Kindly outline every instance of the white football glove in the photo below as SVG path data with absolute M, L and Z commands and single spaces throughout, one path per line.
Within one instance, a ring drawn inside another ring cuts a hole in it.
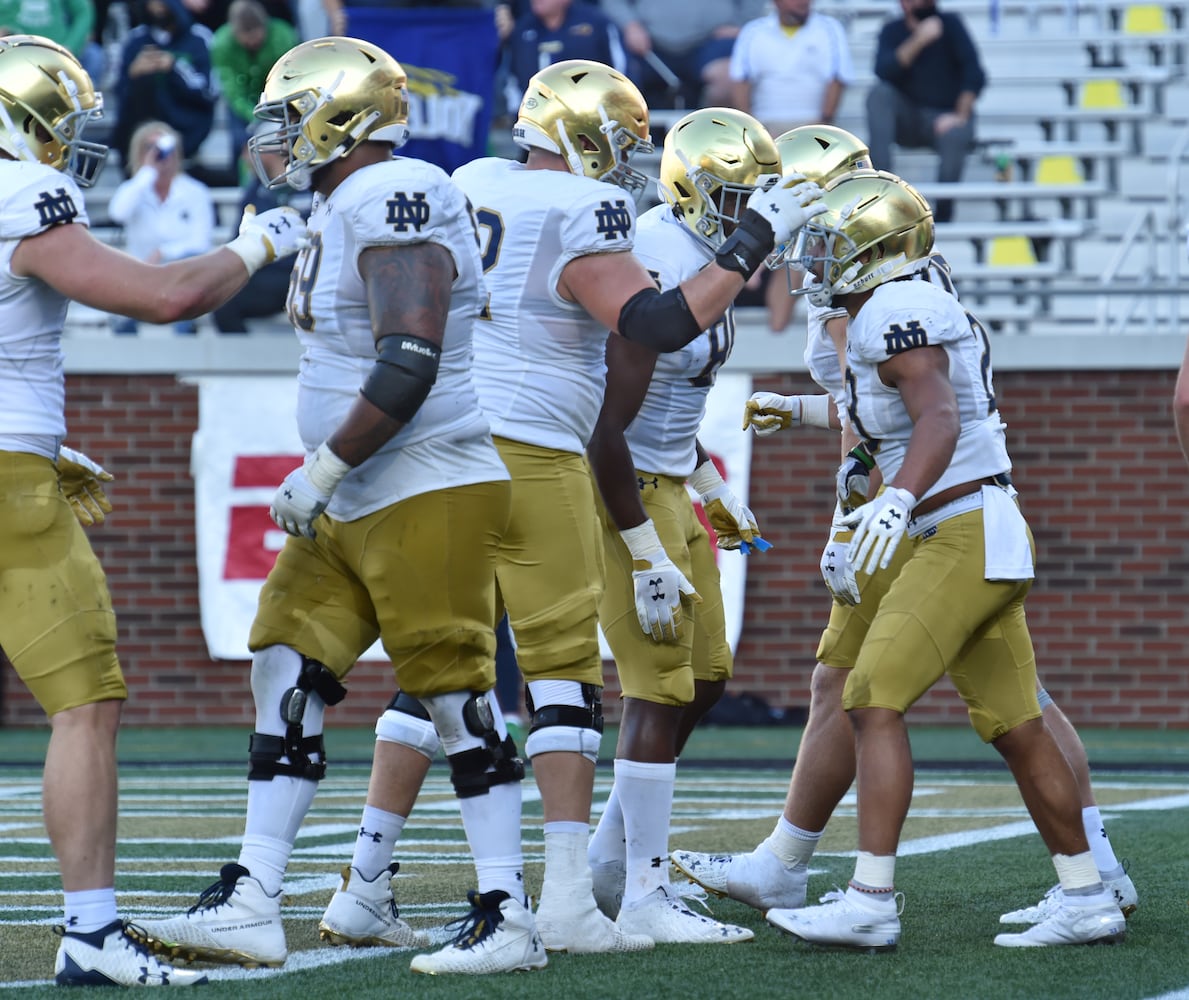
M 652 521 L 647 519 L 643 524 L 620 532 L 633 560 L 633 580 L 638 621 L 643 632 L 655 641 L 676 641 L 682 620 L 682 598 L 687 597 L 697 604 L 701 601 L 693 586 L 665 552 Z
M 250 205 L 245 208 L 239 227 L 239 235 L 225 246 L 241 257 L 250 275 L 269 263 L 289 256 L 308 245 L 309 239 L 305 221 L 296 210 L 288 206 L 275 208 L 258 215 L 254 206 Z
M 727 550 L 741 550 L 746 556 L 753 548 L 763 553 L 772 545 L 762 538 L 754 515 L 729 488 L 712 462 L 708 461 L 697 467 L 688 478 L 688 483 L 699 495 L 704 511 L 716 535 L 718 547 Z
M 850 606 L 858 605 L 860 601 L 859 588 L 853 564 L 849 556 L 850 529 L 844 522 L 841 507 L 836 505 L 831 531 L 830 538 L 822 554 L 819 565 L 826 586 L 836 600 Z
M 764 190 L 757 189 L 749 197 L 745 207 L 756 212 L 766 220 L 773 230 L 774 244 L 778 246 L 789 243 L 804 224 L 821 213 L 827 211 L 827 207 L 821 200 L 822 191 L 818 185 L 799 174 L 788 174 L 776 185 Z
M 56 465 L 60 488 L 80 524 L 87 527 L 104 522 L 106 514 L 114 509 L 100 484 L 113 481 L 114 476 L 83 453 L 66 447 L 60 447 Z
M 290 473 L 276 491 L 270 509 L 270 515 L 275 524 L 289 534 L 314 539 L 317 535 L 312 523 L 324 512 L 337 486 L 352 468 L 334 453 L 325 442 L 299 468 Z
M 863 444 L 859 444 L 848 453 L 841 463 L 836 476 L 836 493 L 843 512 L 849 513 L 868 501 L 870 494 L 870 479 L 875 461 Z
M 856 569 L 863 569 L 869 575 L 888 566 L 898 545 L 906 532 L 913 507 L 917 504 L 917 498 L 907 490 L 899 488 L 888 488 L 877 498 L 859 507 L 851 513 L 843 516 L 842 523 L 855 529 L 848 554 Z

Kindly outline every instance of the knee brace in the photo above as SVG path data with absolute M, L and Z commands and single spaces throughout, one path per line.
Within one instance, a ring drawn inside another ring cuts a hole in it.
M 258 704 L 258 727 L 262 708 L 261 697 L 267 698 L 269 690 L 275 690 L 278 676 L 256 677 L 257 667 L 263 675 L 269 660 L 293 653 L 300 660 L 292 684 L 280 694 L 278 707 L 284 735 L 257 731 L 251 734 L 249 746 L 250 762 L 248 780 L 271 780 L 278 775 L 320 781 L 327 773 L 320 710 L 309 734 L 304 731 L 303 723 L 312 695 L 318 699 L 319 706 L 337 704 L 346 696 L 346 689 L 326 666 L 315 660 L 282 647 L 270 647 L 253 660 L 253 688 Z M 284 670 L 288 665 L 283 662 L 271 664 L 274 670 Z
M 399 691 L 376 722 L 375 731 L 378 740 L 403 745 L 433 760 L 442 744 L 428 712 L 418 699 Z
M 496 724 L 496 716 L 486 693 L 456 692 L 421 699 L 436 727 L 451 770 L 451 780 L 458 799 L 485 795 L 492 786 L 521 781 L 525 774 L 524 761 L 517 756 L 515 744 L 506 734 L 502 737 Z
M 549 682 L 530 682 L 526 695 L 526 707 L 532 719 L 530 732 L 525 742 L 525 753 L 530 759 L 541 753 L 554 752 L 576 752 L 596 763 L 604 725 L 601 702 L 601 687 L 592 684 L 553 681 Z M 533 686 L 545 684 L 563 684 L 573 689 L 572 695 L 563 704 L 553 703 L 536 708 L 533 697 Z

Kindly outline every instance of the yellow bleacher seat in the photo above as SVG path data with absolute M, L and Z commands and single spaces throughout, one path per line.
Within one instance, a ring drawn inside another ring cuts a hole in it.
M 1082 87 L 1080 106 L 1086 109 L 1103 109 L 1122 108 L 1127 106 L 1122 87 L 1118 79 L 1108 78 L 1083 81 Z
M 1168 33 L 1170 29 L 1163 6 L 1156 4 L 1135 4 L 1127 8 L 1124 15 L 1122 29 L 1125 34 L 1161 34 Z
M 1074 156 L 1064 155 L 1047 155 L 1039 158 L 1036 166 L 1035 177 L 1035 182 L 1039 184 L 1055 184 L 1064 185 L 1085 183 L 1080 166 Z
M 1029 267 L 1037 265 L 1037 261 L 1031 240 L 1025 236 L 998 236 L 991 240 L 987 256 L 988 264 L 993 267 Z

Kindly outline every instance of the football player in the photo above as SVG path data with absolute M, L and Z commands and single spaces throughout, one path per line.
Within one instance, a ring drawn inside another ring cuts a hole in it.
M 646 183 L 630 157 L 651 148 L 647 108 L 635 85 L 611 67 L 584 59 L 552 64 L 532 78 L 512 134 L 528 152 L 527 163 L 489 157 L 463 165 L 453 175 L 474 207 L 491 294 L 475 333 L 475 374 L 479 398 L 513 482 L 512 517 L 500 547 L 497 576 L 527 687 L 531 726 L 525 745 L 544 804 L 545 871 L 536 922 L 548 951 L 628 952 L 652 947 L 651 936 L 625 933 L 595 907 L 587 849 L 594 775 L 602 729 L 602 669 L 597 632 L 598 605 L 603 586 L 603 553 L 593 485 L 583 456 L 602 403 L 608 331 L 659 352 L 678 350 L 723 316 L 748 276 L 777 244 L 820 210 L 817 187 L 795 178 L 749 197 L 736 229 L 701 273 L 663 292 L 631 252 L 635 227 L 635 193 Z M 633 588 L 642 628 L 673 639 L 695 593 L 651 528 L 642 525 L 629 541 L 636 568 Z M 372 766 L 386 788 L 416 789 L 429 765 L 380 733 Z
M 870 575 L 852 567 L 845 551 L 853 533 L 840 519 L 878 491 L 880 471 L 846 418 L 844 373 L 847 314 L 844 308 L 810 303 L 805 360 L 809 373 L 829 396 L 784 396 L 757 392 L 745 407 L 744 424 L 763 436 L 788 426 L 835 426 L 841 413 L 843 461 L 838 473 L 838 506 L 820 567 L 833 594 L 829 623 L 821 638 L 811 682 L 810 708 L 781 817 L 769 837 L 752 851 L 737 856 L 676 850 L 672 856 L 676 867 L 714 894 L 731 897 L 762 910 L 803 906 L 809 862 L 833 811 L 854 780 L 853 730 L 842 707 L 843 686 L 884 592 L 907 556 L 907 548 L 898 549 L 888 567 Z M 1116 858 L 1093 795 L 1085 749 L 1074 727 L 1042 687 L 1037 695 L 1046 723 L 1074 768 L 1083 802 L 1083 823 L 1102 878 L 1126 915 L 1134 911 L 1138 900 L 1134 885 Z M 868 150 L 854 135 L 833 126 L 813 125 L 793 129 L 776 140 L 787 169 L 796 169 L 824 187 L 847 173 L 867 169 Z M 957 296 L 943 257 L 934 251 L 927 266 L 914 274 Z M 1054 904 L 1057 894 L 1050 892 L 1040 905 L 1003 915 L 1001 922 L 1038 922 Z M 810 288 L 815 279 L 807 274 L 799 284 Z
M 911 796 L 913 768 L 903 713 L 945 673 L 969 706 L 972 726 L 1004 756 L 1054 862 L 1061 888 L 1060 901 L 1044 919 L 1022 933 L 997 935 L 998 946 L 1027 947 L 1122 940 L 1126 922 L 1111 892 L 1104 886 L 1081 820 L 1078 783 L 1068 761 L 1044 722 L 1038 701 L 1035 661 L 1023 607 L 1033 577 L 1034 543 L 1009 484 L 1010 459 L 994 393 L 987 336 L 951 293 L 929 282 L 901 280 L 927 264 L 933 241 L 932 213 L 915 190 L 891 175 L 862 171 L 843 177 L 826 189 L 827 213 L 804 231 L 792 253 L 817 279 L 810 296 L 847 309 L 847 416 L 883 474 L 885 489 L 840 520 L 855 531 L 846 551 L 855 569 L 869 574 L 888 569 L 902 544 L 908 552 L 879 602 L 843 688 L 842 704 L 854 727 L 859 803 L 859 849 L 855 872 L 846 891 L 828 893 L 821 906 L 769 909 L 768 922 L 807 941 L 862 949 L 889 950 L 899 943 L 902 896 L 894 888 L 895 852 Z
M 711 543 L 692 506 L 686 482 L 699 494 L 722 549 L 745 552 L 766 546 L 752 515 L 732 493 L 696 438 L 710 389 L 732 349 L 735 335 L 733 309 L 680 351 L 662 355 L 619 337 L 607 342 L 607 394 L 587 453 L 605 502 L 600 511 L 608 570 L 598 615 L 614 656 L 623 694 L 623 711 L 611 793 L 589 848 L 596 900 L 624 928 L 651 935 L 657 942 L 728 943 L 752 939 L 752 931 L 692 911 L 670 885 L 666 858 L 677 756 L 696 723 L 720 697 L 732 669 L 717 568 Z M 780 177 L 780 158 L 770 134 L 748 113 L 712 107 L 687 114 L 667 132 L 659 172 L 664 202 L 640 217 L 634 251 L 661 289 L 674 288 L 704 268 L 737 224 L 748 195 Z M 632 597 L 635 565 L 628 542 L 645 531 L 655 532 L 671 558 L 702 599 L 683 619 L 673 641 L 642 633 Z
M 263 588 L 249 640 L 256 721 L 250 744 L 247 817 L 240 855 L 184 916 L 141 924 L 154 949 L 191 958 L 256 966 L 280 966 L 288 953 L 281 915 L 282 884 L 294 841 L 326 768 L 323 740 L 324 709 L 345 697 L 344 679 L 360 655 L 379 638 L 415 711 L 401 713 L 393 731 L 404 747 L 443 749 L 474 855 L 479 885 L 456 941 L 413 960 L 413 970 L 487 972 L 543 967 L 547 960 L 524 895 L 520 835 L 520 784 L 524 772 L 490 692 L 494 685 L 495 554 L 510 511 L 508 477 L 479 406 L 470 372 L 473 322 L 486 297 L 473 220 L 464 195 L 438 167 L 392 154 L 408 139 L 406 73 L 388 53 L 366 41 L 334 36 L 303 42 L 280 58 L 269 74 L 255 115 L 277 127 L 253 137 L 248 146 L 264 183 L 314 190 L 309 243 L 296 262 L 286 309 L 305 348 L 298 384 L 298 424 L 308 455 L 275 492 L 271 516 L 289 535 Z M 407 947 L 427 943 L 396 914 L 388 857 L 347 869 L 326 924 L 345 937 L 367 935 Z M 272 177 L 259 160 L 279 151 L 286 169 Z
M 61 335 L 69 300 L 156 324 L 196 317 L 227 301 L 266 262 L 295 253 L 305 229 L 299 215 L 283 210 L 245 217 L 235 240 L 217 251 L 161 266 L 149 265 L 104 244 L 91 234 L 82 189 L 93 184 L 106 157 L 106 147 L 83 138 L 89 123 L 102 116 L 103 98 L 75 57 L 60 45 L 40 36 L 12 35 L 0 39 L 0 393 L 0 503 L 4 535 L 0 548 L 0 645 L 50 720 L 51 736 L 45 762 L 43 812 L 65 891 L 65 928 L 56 961 L 56 982 L 65 985 L 189 985 L 206 979 L 158 961 L 130 938 L 117 914 L 114 885 L 117 808 L 116 737 L 126 687 L 115 650 L 116 624 L 104 575 L 80 525 L 99 522 L 111 508 L 101 485 L 112 476 L 85 456 L 61 447 L 66 431 Z

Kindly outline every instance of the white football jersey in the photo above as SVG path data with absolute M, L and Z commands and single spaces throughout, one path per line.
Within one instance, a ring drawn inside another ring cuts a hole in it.
M 82 193 L 72 177 L 39 163 L 0 160 L 0 400 L 0 450 L 30 452 L 54 459 L 66 432 L 64 375 L 61 337 L 68 304 L 66 297 L 38 279 L 15 276 L 11 269 L 12 257 L 20 241 L 59 224 L 89 224 Z
M 358 270 L 358 256 L 367 248 L 431 242 L 450 252 L 456 272 L 436 383 L 413 419 L 384 446 L 344 478 L 327 510 L 337 520 L 352 521 L 405 498 L 441 488 L 509 478 L 495 449 L 471 379 L 472 330 L 485 296 L 474 225 L 465 197 L 440 168 L 415 159 L 397 158 L 356 170 L 327 197 L 316 197 L 308 225 L 312 242 L 296 258 L 286 308 L 305 349 L 298 374 L 298 424 L 305 449 L 314 451 L 344 420 L 377 358 L 365 284 Z
M 579 306 L 560 297 L 557 287 L 562 270 L 572 259 L 593 254 L 631 251 L 636 208 L 630 195 L 611 184 L 556 170 L 530 170 L 516 161 L 484 157 L 459 167 L 452 175 L 474 206 L 491 299 L 475 334 L 475 375 L 480 401 L 495 436 L 581 455 L 590 439 L 604 397 L 606 328 Z
M 696 437 L 705 412 L 707 392 L 714 383 L 718 369 L 726 362 L 735 342 L 734 312 L 730 309 L 724 317 L 679 351 L 659 355 L 641 408 L 625 434 L 636 469 L 672 476 L 687 477 L 696 466 Z M 713 252 L 677 220 L 669 206 L 661 204 L 639 218 L 634 254 L 652 274 L 662 291 L 670 290 L 697 273 L 713 259 Z
M 894 479 L 903 462 L 914 426 L 898 390 L 881 382 L 877 367 L 902 351 L 928 346 L 943 347 L 949 358 L 949 375 L 959 407 L 960 433 L 949 467 L 924 495 L 928 497 L 952 486 L 1010 471 L 1011 464 L 993 387 L 989 340 L 984 328 L 942 287 L 923 281 L 893 281 L 878 287 L 849 325 L 847 349 L 848 381 L 848 411 L 852 426 L 867 443 L 886 481 Z

